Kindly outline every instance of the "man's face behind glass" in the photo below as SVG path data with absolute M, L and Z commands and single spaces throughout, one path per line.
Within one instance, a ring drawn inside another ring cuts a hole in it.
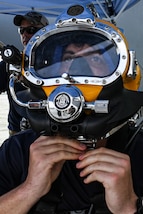
M 85 76 L 101 78 L 102 77 L 108 77 L 114 73 L 118 65 L 120 57 L 117 51 L 117 49 L 112 40 L 109 40 L 102 35 L 98 35 L 92 32 L 86 32 L 81 32 L 70 32 L 55 34 L 47 38 L 35 49 L 34 53 L 35 59 L 34 63 L 36 72 L 40 77 L 45 78 L 61 77 L 63 73 L 67 73 L 71 76 Z M 79 38 L 79 33 L 81 34 Z
M 110 72 L 103 55 L 102 54 L 98 46 L 99 45 L 90 46 L 87 44 L 70 44 L 65 48 L 62 59 L 61 72 L 64 73 L 68 73 L 70 70 L 70 74 L 79 75 L 85 75 L 83 74 L 94 76 L 106 76 L 111 73 Z

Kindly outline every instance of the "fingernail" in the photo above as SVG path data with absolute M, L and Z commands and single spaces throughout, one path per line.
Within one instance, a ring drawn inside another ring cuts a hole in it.
M 85 148 L 86 148 L 86 145 L 82 143 L 80 143 L 80 147 Z

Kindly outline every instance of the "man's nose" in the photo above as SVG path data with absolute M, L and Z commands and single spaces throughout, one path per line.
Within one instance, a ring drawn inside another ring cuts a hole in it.
M 93 76 L 93 73 L 91 69 L 90 68 L 90 67 L 85 58 L 81 57 L 77 57 L 79 58 L 74 58 L 72 63 L 69 69 L 69 74 L 72 75 L 84 75 L 82 76 L 86 75 L 89 76 Z

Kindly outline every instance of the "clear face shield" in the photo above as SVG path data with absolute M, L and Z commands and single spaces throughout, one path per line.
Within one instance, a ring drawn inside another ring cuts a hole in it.
M 117 48 L 113 43 L 113 42 L 109 40 L 105 37 L 101 35 L 86 31 L 69 32 L 56 34 L 44 40 L 36 49 L 33 53 L 33 59 L 32 64 L 34 65 L 35 73 L 39 78 L 45 79 L 49 78 L 68 77 L 72 77 L 75 81 L 80 82 L 81 77 L 101 78 L 105 78 L 111 76 L 115 72 L 118 65 L 120 56 L 119 56 Z

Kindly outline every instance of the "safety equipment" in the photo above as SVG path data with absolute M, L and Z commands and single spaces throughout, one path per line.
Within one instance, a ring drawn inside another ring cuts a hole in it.
M 136 59 L 134 51 L 129 51 L 126 39 L 121 31 L 115 25 L 100 18 L 96 10 L 91 3 L 88 5 L 71 5 L 64 13 L 59 16 L 54 24 L 45 27 L 39 30 L 31 39 L 27 45 L 23 54 L 22 71 L 24 82 L 30 89 L 26 94 L 19 93 L 17 96 L 14 92 L 14 85 L 15 77 L 11 78 L 10 85 L 11 92 L 14 99 L 18 105 L 23 106 L 27 109 L 26 113 L 34 130 L 50 135 L 58 134 L 65 135 L 76 138 L 82 141 L 94 142 L 98 139 L 106 137 L 113 133 L 124 125 L 130 117 L 136 113 L 143 103 L 142 93 L 137 92 L 140 82 L 140 69 Z

